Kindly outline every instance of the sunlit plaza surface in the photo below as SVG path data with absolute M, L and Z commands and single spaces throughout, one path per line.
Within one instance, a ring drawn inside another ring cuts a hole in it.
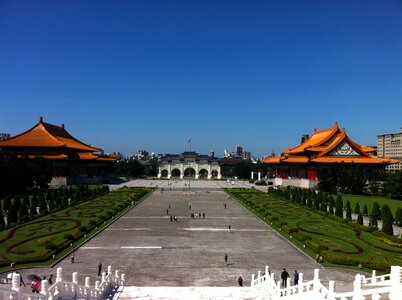
M 251 276 L 268 265 L 278 278 L 283 268 L 287 268 L 291 276 L 295 269 L 304 274 L 305 281 L 312 279 L 314 268 L 322 269 L 320 275 L 324 284 L 331 280 L 335 280 L 337 285 L 336 290 L 341 291 L 351 287 L 356 271 L 333 269 L 326 269 L 306 255 L 234 200 L 229 198 L 222 188 L 227 187 L 251 187 L 250 183 L 241 181 L 153 180 L 136 180 L 125 183 L 121 186 L 144 186 L 159 187 L 147 199 L 121 217 L 106 229 L 86 243 L 75 250 L 75 264 L 71 263 L 69 255 L 52 268 L 25 269 L 20 272 L 24 275 L 34 272 L 43 275 L 56 274 L 56 267 L 63 267 L 65 276 L 77 271 L 81 282 L 88 275 L 93 282 L 98 279 L 98 263 L 102 262 L 104 270 L 110 265 L 126 274 L 126 286 L 187 286 L 191 287 L 214 286 L 236 286 L 238 277 L 243 277 L 245 287 L 250 284 Z M 170 220 L 170 215 L 177 217 L 177 222 Z M 227 265 L 224 260 L 225 252 L 228 256 Z M 202 217 L 196 217 L 200 213 Z

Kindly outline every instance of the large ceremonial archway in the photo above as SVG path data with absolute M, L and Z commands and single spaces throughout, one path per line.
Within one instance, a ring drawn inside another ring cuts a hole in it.
M 221 173 L 220 162 L 218 158 L 213 156 L 205 155 L 201 155 L 195 152 L 184 152 L 180 154 L 169 154 L 161 157 L 160 161 L 159 166 L 158 178 L 166 178 L 166 171 L 167 173 L 167 178 L 178 178 L 183 179 L 183 178 L 206 179 L 221 179 Z

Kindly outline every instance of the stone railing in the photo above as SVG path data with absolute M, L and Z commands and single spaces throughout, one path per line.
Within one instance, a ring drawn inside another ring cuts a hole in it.
M 78 273 L 76 272 L 72 273 L 72 282 L 68 281 L 63 278 L 63 268 L 57 268 L 57 273 L 55 282 L 50 287 L 47 280 L 43 280 L 41 283 L 41 289 L 40 293 L 24 292 L 20 286 L 20 274 L 14 272 L 12 279 L 12 284 L 11 289 L 1 288 L 0 291 L 0 299 L 9 300 L 47 300 L 60 299 L 58 298 L 75 299 L 99 300 L 109 287 L 113 286 L 115 287 L 124 286 L 125 280 L 125 274 L 120 274 L 119 270 L 112 271 L 112 267 L 108 265 L 108 271 L 102 273 L 101 281 L 96 281 L 94 287 L 90 287 L 90 278 L 86 276 L 84 285 L 78 283 Z
M 290 300 L 296 299 L 301 300 L 319 300 L 323 299 L 334 300 L 360 300 L 367 299 L 378 300 L 383 296 L 387 297 L 391 300 L 402 300 L 402 267 L 398 266 L 392 266 L 390 274 L 380 276 L 376 276 L 375 270 L 370 278 L 357 274 L 353 283 L 353 291 L 342 293 L 335 293 L 335 281 L 329 281 L 328 289 L 321 284 L 319 276 L 319 269 L 314 269 L 314 277 L 312 281 L 303 282 L 303 273 L 299 274 L 299 284 L 291 286 L 291 281 L 289 277 L 287 280 L 287 287 L 281 288 L 281 280 L 275 280 L 275 275 L 269 271 L 269 267 L 266 267 L 263 276 L 259 270 L 257 277 L 253 274 L 251 282 L 251 286 L 256 288 L 263 299 L 277 300 L 275 299 Z

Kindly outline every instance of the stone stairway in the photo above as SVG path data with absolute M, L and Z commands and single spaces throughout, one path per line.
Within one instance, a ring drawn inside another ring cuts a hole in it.
M 248 287 L 144 287 L 128 286 L 124 287 L 118 298 L 120 300 L 139 299 L 165 300 L 228 300 L 252 300 L 259 299 L 255 289 Z

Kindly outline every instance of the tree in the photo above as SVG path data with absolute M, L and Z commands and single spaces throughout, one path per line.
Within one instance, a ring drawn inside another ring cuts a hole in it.
M 363 213 L 364 216 L 368 216 L 368 209 L 367 204 L 364 204 Z
M 393 223 L 394 219 L 392 215 L 391 211 L 388 205 L 384 204 L 382 207 L 381 211 L 382 225 L 382 232 L 384 232 L 384 233 L 392 236 L 393 234 Z
M 34 188 L 43 188 L 47 187 L 47 183 L 51 181 L 52 173 L 51 162 L 41 158 L 31 159 L 15 156 L 17 155 L 4 154 L 0 153 L 0 194 L 12 194 L 12 195 L 25 193 L 28 190 Z
M 323 200 L 322 194 L 320 191 L 314 201 L 314 208 L 317 210 L 321 209 L 320 208 L 320 203 L 322 206 L 322 198 Z
M 5 225 L 3 214 L 2 204 L 0 200 L 0 231 Z
M 12 206 L 17 213 L 18 213 L 19 210 L 21 205 L 21 201 L 20 197 L 16 196 L 13 201 L 13 202 Z
M 369 171 L 368 174 L 368 188 L 374 196 L 377 196 L 379 194 L 381 186 L 381 184 L 384 179 L 384 173 L 385 167 L 381 168 L 383 169 Z
M 23 198 L 20 206 L 18 212 L 18 218 L 19 222 L 24 222 L 28 220 L 29 219 L 28 214 L 29 216 L 28 209 L 28 204 L 29 198 L 25 197 Z
M 363 225 L 363 217 L 361 213 L 362 212 L 359 212 L 357 218 L 357 223 L 361 225 Z
M 332 196 L 329 196 L 329 213 L 333 215 L 334 213 L 335 200 L 334 199 Z
M 354 210 L 355 215 L 356 214 L 360 213 L 360 206 L 359 202 L 356 202 Z
M 5 213 L 9 210 L 12 204 L 10 197 L 7 196 L 4 200 L 3 205 L 3 209 Z
M 350 202 L 351 201 L 347 200 L 346 205 L 346 219 L 349 221 L 353 220 L 352 219 L 351 213 L 352 213 Z
M 16 223 L 18 220 L 18 211 L 13 203 L 9 209 L 7 215 L 7 219 L 8 225 L 13 224 L 11 223 Z
M 343 218 L 343 203 L 341 195 L 338 194 L 336 199 L 335 206 L 335 215 L 341 218 Z
M 402 226 L 402 211 L 401 207 L 398 207 L 396 211 L 395 220 L 395 224 L 398 226 Z
M 372 211 L 370 217 L 370 225 L 376 228 L 378 228 L 378 221 L 381 217 L 381 210 L 379 205 L 376 201 L 375 203 L 374 201 Z
M 31 217 L 35 215 L 37 215 L 38 199 L 35 193 L 32 197 L 31 202 L 30 209 L 30 213 Z
M 39 192 L 38 197 L 38 201 L 39 211 L 41 215 L 47 214 L 48 211 L 46 202 L 44 197 L 43 192 Z
M 386 193 L 390 195 L 392 199 L 393 198 L 398 199 L 402 199 L 402 171 L 398 171 L 394 173 L 388 173 L 386 174 L 385 189 Z

